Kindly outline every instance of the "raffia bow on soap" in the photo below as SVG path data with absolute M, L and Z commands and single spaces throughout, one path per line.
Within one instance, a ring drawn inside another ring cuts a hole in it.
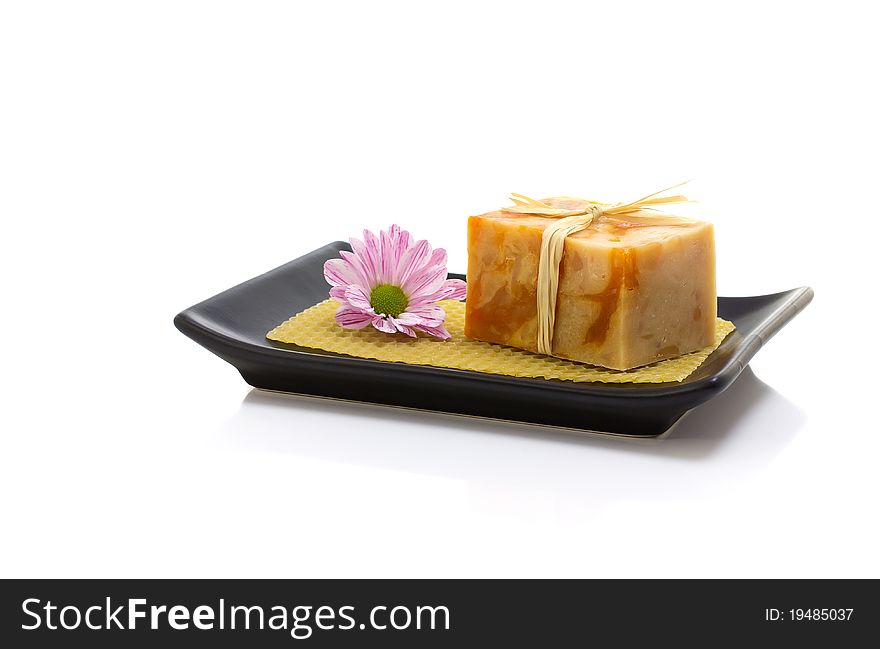
M 555 325 L 560 266 L 566 237 L 589 227 L 599 216 L 636 225 L 678 225 L 691 224 L 692 220 L 665 214 L 656 210 L 654 206 L 691 202 L 684 195 L 659 196 L 686 183 L 680 183 L 628 203 L 608 204 L 582 199 L 563 197 L 547 200 L 577 200 L 585 204 L 572 208 L 562 208 L 515 193 L 511 194 L 511 200 L 516 204 L 501 209 L 508 213 L 543 216 L 560 219 L 547 227 L 543 232 L 538 267 L 537 290 L 537 314 L 538 318 L 537 349 L 540 354 L 551 355 L 553 334 Z

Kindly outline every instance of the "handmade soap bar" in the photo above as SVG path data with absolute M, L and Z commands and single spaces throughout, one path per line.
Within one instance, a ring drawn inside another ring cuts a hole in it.
M 642 213 L 628 217 L 597 216 L 587 228 L 568 237 L 564 242 L 551 355 L 623 371 L 704 348 L 713 343 L 716 321 L 715 262 L 713 228 L 709 223 L 675 217 Z M 470 217 L 468 231 L 468 262 L 465 335 L 475 339 L 537 352 L 537 317 L 536 288 L 542 232 L 554 218 L 497 211 Z M 569 208 L 576 199 L 544 199 L 550 205 Z

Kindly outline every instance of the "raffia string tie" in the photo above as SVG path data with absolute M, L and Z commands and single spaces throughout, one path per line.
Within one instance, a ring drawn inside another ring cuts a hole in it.
M 559 208 L 547 203 L 518 194 L 510 194 L 515 205 L 503 208 L 503 212 L 526 215 L 537 215 L 560 219 L 547 226 L 543 232 L 538 265 L 537 290 L 537 351 L 542 354 L 551 355 L 559 284 L 560 263 L 563 257 L 565 238 L 587 228 L 601 216 L 637 225 L 679 225 L 693 223 L 690 219 L 669 215 L 656 210 L 654 206 L 690 202 L 684 195 L 659 196 L 686 183 L 680 183 L 627 203 L 609 204 L 581 199 L 575 199 L 585 204 L 571 209 Z M 556 197 L 563 200 L 571 197 Z

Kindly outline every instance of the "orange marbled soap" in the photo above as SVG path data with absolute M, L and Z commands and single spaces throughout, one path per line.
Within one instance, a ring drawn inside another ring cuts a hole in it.
M 684 219 L 661 219 L 615 218 L 600 216 L 587 229 L 567 237 L 562 260 L 552 349 L 554 356 L 619 370 L 629 369 L 698 350 L 713 343 L 716 323 L 715 261 L 713 227 L 709 223 Z M 537 319 L 536 290 L 538 262 L 542 232 L 553 218 L 496 211 L 469 218 L 467 291 L 465 335 L 475 339 L 537 352 Z

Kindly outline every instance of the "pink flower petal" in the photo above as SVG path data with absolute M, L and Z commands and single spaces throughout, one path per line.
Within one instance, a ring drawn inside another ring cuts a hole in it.
M 409 309 L 407 312 L 400 315 L 405 324 L 412 326 L 422 324 L 433 326 L 441 325 L 445 321 L 446 313 L 438 304 L 426 304 L 414 309 Z
M 410 290 L 403 289 L 411 301 L 416 301 L 434 294 L 441 288 L 447 276 L 446 268 L 442 266 L 436 266 L 424 270 L 420 273 L 417 279 L 409 282 Z
M 415 271 L 408 279 L 406 283 L 402 288 L 410 299 L 418 298 L 423 294 L 429 294 L 438 290 L 447 277 L 446 264 L 446 251 L 441 248 L 433 251 L 429 259 L 422 268 Z
M 374 327 L 378 330 L 385 333 L 395 333 L 397 330 L 394 324 L 383 317 L 379 316 L 372 316 L 371 322 Z
M 362 261 L 366 281 L 365 285 L 371 288 L 378 284 L 379 270 L 379 258 L 380 252 L 378 242 L 376 236 L 368 230 L 363 230 L 364 242 L 354 238 L 350 239 L 353 251 Z
M 408 280 L 415 273 L 421 270 L 430 257 L 432 250 L 430 244 L 425 240 L 421 240 L 417 242 L 405 252 L 400 261 L 398 271 L 398 280 L 405 293 Z
M 389 228 L 388 235 L 391 252 L 389 283 L 398 286 L 402 285 L 401 274 L 402 260 L 413 244 L 413 239 L 409 232 L 401 229 L 398 225 L 394 224 Z
M 372 278 L 373 272 L 368 260 L 356 252 L 350 252 L 347 250 L 340 250 L 339 255 L 358 273 L 358 280 L 350 283 L 365 286 L 372 286 Z M 355 238 L 348 240 L 352 242 L 352 250 L 355 251 L 361 249 L 362 243 Z
M 379 236 L 380 244 L 379 275 L 379 284 L 396 284 L 394 273 L 397 267 L 396 252 L 396 246 L 391 237 L 393 228 L 393 225 L 391 229 L 381 232 Z
M 398 233 L 397 244 L 400 248 L 402 252 L 413 246 L 414 240 L 411 234 L 407 231 L 399 228 L 399 227 L 395 225 L 391 227 L 398 229 Z
M 433 252 L 429 261 L 429 265 L 435 265 L 446 266 L 447 260 L 447 254 L 445 248 L 436 248 Z
M 353 283 L 357 283 L 360 278 L 357 270 L 349 264 L 346 260 L 337 258 L 326 261 L 324 265 L 324 276 L 327 282 L 334 286 L 344 286 Z
M 444 296 L 437 299 L 460 300 L 465 300 L 467 293 L 467 285 L 464 280 L 456 279 L 446 279 L 440 291 Z
M 413 326 L 422 324 L 427 322 L 419 315 L 415 313 L 409 312 L 405 312 L 398 315 L 397 322 L 402 324 L 406 326 Z
M 353 307 L 369 313 L 373 313 L 373 309 L 368 296 L 363 288 L 357 285 L 350 285 L 345 292 L 345 301 Z
M 353 329 L 361 329 L 372 323 L 374 316 L 371 314 L 365 313 L 359 310 L 344 306 L 337 310 L 335 316 L 336 322 L 344 328 Z
M 354 270 L 357 274 L 357 281 L 349 282 L 365 286 L 373 286 L 371 278 L 373 272 L 367 261 L 366 261 L 358 255 L 352 252 L 346 251 L 340 251 L 341 256 Z
M 451 338 L 451 334 L 442 326 L 432 327 L 424 325 L 419 325 L 414 328 L 418 330 L 443 340 L 447 340 Z
M 463 300 L 466 296 L 467 285 L 464 281 L 456 279 L 447 279 L 438 290 L 431 294 L 422 294 L 417 298 L 410 300 L 408 309 L 414 310 L 421 306 L 442 300 Z
M 411 337 L 415 338 L 416 334 L 414 330 L 410 327 L 406 325 L 401 323 L 398 319 L 389 316 L 388 319 L 395 327 L 399 331 Z
M 334 286 L 329 290 L 330 297 L 335 299 L 340 302 L 347 303 L 347 301 L 345 298 L 346 286 Z

